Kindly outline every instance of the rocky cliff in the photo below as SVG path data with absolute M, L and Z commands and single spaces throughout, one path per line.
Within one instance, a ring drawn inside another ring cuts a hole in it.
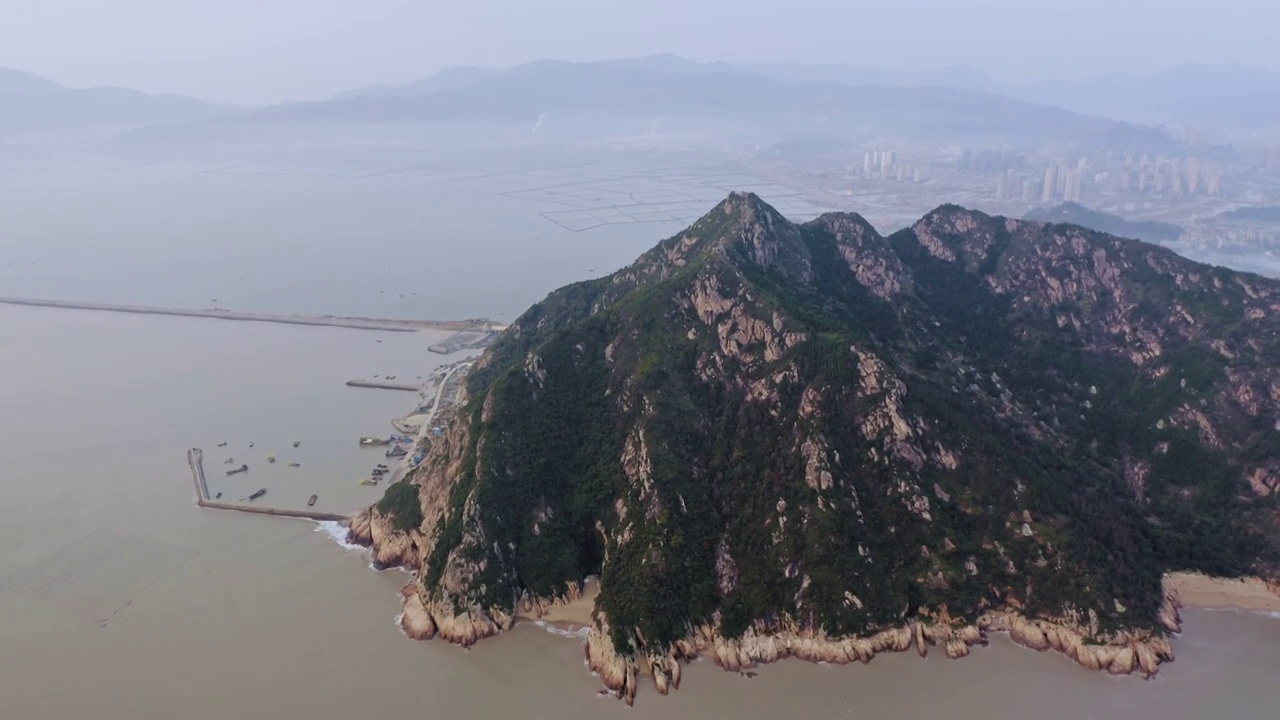
M 1089 668 L 1150 674 L 1173 656 L 1165 635 L 1177 627 L 1177 602 L 1160 585 L 1167 569 L 1277 579 L 1280 494 L 1280 282 L 1191 262 L 1163 249 L 1074 227 L 1004 219 L 945 205 L 888 238 L 854 214 L 832 214 L 795 226 L 752 194 L 733 194 L 692 226 L 608 278 L 563 287 L 524 313 L 489 349 L 467 379 L 467 396 L 417 473 L 353 522 L 351 537 L 374 546 L 376 561 L 419 570 L 405 592 L 403 623 L 409 635 L 468 644 L 509 628 L 518 609 L 573 594 L 588 575 L 601 579 L 586 658 L 607 686 L 629 701 L 646 674 L 663 693 L 680 683 L 680 661 L 702 654 L 731 670 L 790 656 L 832 662 L 868 661 L 875 653 L 938 645 L 955 658 L 996 630 L 1033 649 L 1060 651 Z

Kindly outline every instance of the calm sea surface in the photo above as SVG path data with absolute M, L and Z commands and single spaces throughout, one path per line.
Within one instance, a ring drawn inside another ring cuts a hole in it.
M 357 436 L 390 432 L 388 420 L 414 405 L 412 394 L 346 388 L 345 380 L 381 374 L 413 379 L 448 359 L 426 353 L 433 336 L 0 306 L 0 671 L 0 718 L 217 719 L 593 717 L 902 718 L 937 716 L 996 718 L 1273 718 L 1275 673 L 1280 666 L 1280 620 L 1232 612 L 1188 611 L 1176 661 L 1151 682 L 1085 672 L 1058 656 L 1036 654 L 1000 639 L 961 662 L 906 654 L 879 657 L 868 666 L 826 667 L 784 661 L 748 680 L 696 662 L 672 697 L 643 691 L 634 709 L 595 696 L 598 685 L 582 666 L 580 643 L 528 625 L 469 650 L 403 639 L 394 623 L 403 573 L 372 571 L 363 552 L 344 548 L 316 523 L 197 509 L 183 453 L 194 444 L 205 449 L 211 489 L 233 498 L 264 486 L 271 504 L 298 505 L 314 492 L 322 508 L 345 512 L 376 500 L 381 490 L 355 484 L 382 456 L 356 447 Z M 79 186 L 44 169 L 0 187 L 0 294 L 200 306 L 215 297 L 229 308 L 438 317 L 513 314 L 561 283 L 623 264 L 676 227 L 656 224 L 570 232 L 536 219 L 536 207 L 514 199 L 493 206 L 472 186 L 431 193 L 325 178 L 299 182 L 189 174 L 179 183 L 123 172 L 116 184 L 87 179 Z M 221 471 L 226 458 L 251 465 L 250 473 L 227 479 Z

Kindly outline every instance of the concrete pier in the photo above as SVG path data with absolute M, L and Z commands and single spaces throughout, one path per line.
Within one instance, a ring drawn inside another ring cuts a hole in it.
M 419 384 L 403 383 L 399 383 L 377 380 L 354 379 L 346 382 L 347 386 L 353 387 L 379 389 L 405 391 L 418 393 L 423 390 L 423 385 Z
M 345 521 L 350 519 L 350 515 L 313 510 L 278 508 L 269 506 L 215 501 L 209 499 L 207 485 L 202 462 L 202 450 L 198 448 L 190 448 L 187 454 L 197 498 L 197 504 L 201 507 L 275 516 L 301 518 L 320 521 Z
M 202 318 L 316 326 L 324 326 L 392 332 L 415 332 L 421 330 L 488 330 L 493 326 L 489 321 L 482 319 L 454 321 L 444 320 L 409 320 L 326 315 L 319 316 L 238 312 L 219 308 L 199 309 L 189 309 L 72 301 L 9 297 L 0 297 L 0 304 L 39 307 Z

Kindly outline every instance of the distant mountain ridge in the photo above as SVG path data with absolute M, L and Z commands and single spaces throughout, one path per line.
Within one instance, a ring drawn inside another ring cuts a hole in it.
M 1185 231 L 1182 227 L 1171 223 L 1155 221 L 1132 221 L 1117 215 L 1092 210 L 1074 202 L 1066 202 L 1056 206 L 1036 208 L 1023 215 L 1024 220 L 1052 223 L 1072 224 L 1120 237 L 1134 238 L 1152 243 L 1170 242 L 1178 239 Z
M 999 94 L 1021 101 L 1055 106 L 1086 115 L 1143 124 L 1196 125 L 1240 132 L 1254 132 L 1275 126 L 1280 115 L 1280 72 L 1240 65 L 1185 64 L 1150 73 L 1123 72 L 1077 78 L 1018 83 L 1005 82 L 973 65 L 954 65 L 930 71 L 909 72 L 838 64 L 813 65 L 790 63 L 750 64 L 737 65 L 720 61 L 703 63 L 672 55 L 651 56 L 601 61 L 592 64 L 694 74 L 718 73 L 751 75 L 789 82 L 829 82 L 847 85 L 882 85 L 898 87 L 946 87 Z M 435 75 L 404 85 L 375 85 L 340 93 L 335 99 L 420 95 L 481 80 L 517 76 L 539 66 L 571 63 L 554 60 L 541 60 L 504 69 L 468 67 L 446 68 Z
M 793 82 L 767 77 L 719 63 L 703 64 L 663 57 L 590 63 L 541 61 L 498 72 L 462 67 L 433 76 L 402 90 L 408 94 L 392 94 L 386 87 L 371 91 L 374 96 L 344 94 L 343 99 L 272 106 L 233 120 L 186 129 L 193 133 L 268 131 L 292 123 L 360 125 L 374 123 L 422 124 L 432 122 L 534 124 L 542 115 L 590 118 L 625 117 L 642 119 L 646 126 L 654 116 L 692 118 L 743 127 L 774 135 L 815 133 L 870 137 L 893 133 L 969 142 L 1005 142 L 1036 145 L 1052 141 L 1091 147 L 1108 146 L 1121 133 L 1128 148 L 1161 152 L 1176 145 L 1156 128 L 1133 126 L 970 89 L 877 85 L 855 86 L 829 81 Z M 145 132 L 129 136 L 130 141 L 147 141 Z M 594 122 L 584 122 L 584 136 L 594 130 Z
M 23 132 L 92 127 L 132 127 L 215 118 L 243 111 L 212 104 L 190 97 L 172 94 L 149 94 L 134 90 L 113 87 L 69 88 L 43 77 L 13 69 L 0 68 L 0 132 Z

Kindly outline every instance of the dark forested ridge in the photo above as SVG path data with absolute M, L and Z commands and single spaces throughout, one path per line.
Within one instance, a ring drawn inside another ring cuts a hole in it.
M 1162 573 L 1172 570 L 1277 577 L 1280 471 L 1280 282 L 1188 261 L 1164 249 L 1075 227 L 992 217 L 950 205 L 936 209 L 910 228 L 884 238 L 856 214 L 829 214 L 795 226 L 754 195 L 733 194 L 698 222 L 608 278 L 566 286 L 532 307 L 495 342 L 468 378 L 468 399 L 412 481 L 423 488 L 421 595 L 460 612 L 509 614 L 525 592 L 545 598 L 588 576 L 600 576 L 597 619 L 621 655 L 669 647 L 703 625 L 730 639 L 754 628 L 803 627 L 831 637 L 862 636 L 924 616 L 970 622 L 989 609 L 1013 608 L 1033 619 L 1088 615 L 1096 632 L 1158 631 Z M 411 499 L 401 493 L 383 504 L 384 513 Z
M 1074 202 L 1066 202 L 1056 206 L 1035 208 L 1024 215 L 1024 220 L 1078 225 L 1090 229 L 1122 237 L 1138 239 L 1153 243 L 1171 242 L 1176 240 L 1184 234 L 1185 230 L 1180 226 L 1170 223 L 1158 221 L 1135 221 L 1113 214 L 1092 210 Z

